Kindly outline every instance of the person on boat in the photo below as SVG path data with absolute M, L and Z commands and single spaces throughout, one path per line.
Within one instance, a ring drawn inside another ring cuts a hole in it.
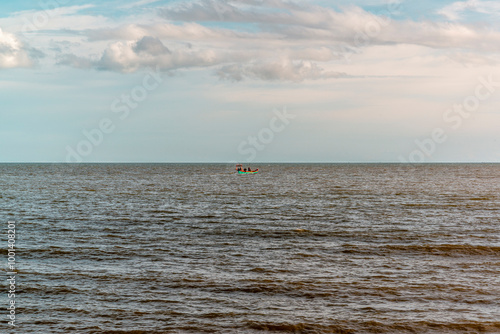
M 249 172 L 251 172 L 251 170 L 249 166 L 247 170 Z
M 244 168 L 245 173 L 247 170 L 247 168 Z

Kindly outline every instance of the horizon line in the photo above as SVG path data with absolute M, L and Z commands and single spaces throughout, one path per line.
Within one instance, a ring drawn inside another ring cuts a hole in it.
M 379 161 L 381 162 L 373 161 L 311 161 L 307 162 L 303 161 L 286 161 L 282 162 L 276 161 L 266 162 L 263 161 L 259 162 L 242 162 L 241 164 L 247 165 L 264 164 L 387 164 L 410 165 L 456 164 L 500 164 L 500 161 L 451 161 L 429 162 L 411 162 L 389 161 Z M 183 161 L 175 162 L 156 162 L 140 161 L 136 162 L 132 161 L 112 161 L 108 162 L 104 161 L 74 162 L 67 162 L 57 161 L 53 162 L 47 161 L 35 161 L 1 162 L 0 160 L 0 164 L 57 164 L 74 165 L 97 164 L 239 164 L 235 161 L 225 162 L 187 162 Z

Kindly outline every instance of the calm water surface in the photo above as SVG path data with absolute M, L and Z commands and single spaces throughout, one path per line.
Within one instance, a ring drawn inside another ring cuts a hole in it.
M 5 230 L 8 219 L 17 222 L 18 299 L 18 327 L 12 333 L 390 333 L 500 333 L 500 165 L 251 165 L 262 170 L 258 175 L 236 175 L 232 165 L 166 165 L 102 164 L 98 165 L 4 164 L 0 166 L 0 211 Z M 3 311 L 1 328 L 8 332 L 7 311 Z M 6 264 L 7 248 L 4 234 L 2 255 Z M 7 293 L 1 293 L 0 301 L 7 306 Z

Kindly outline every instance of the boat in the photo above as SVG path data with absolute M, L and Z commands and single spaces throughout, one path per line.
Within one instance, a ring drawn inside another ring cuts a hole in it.
M 235 167 L 235 168 L 239 175 L 240 174 L 257 174 L 259 171 L 259 169 L 246 171 L 243 167 L 243 165 L 241 164 L 237 164 Z

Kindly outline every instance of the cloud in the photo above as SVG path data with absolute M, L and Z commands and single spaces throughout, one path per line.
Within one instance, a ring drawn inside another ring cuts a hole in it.
M 172 70 L 181 68 L 202 67 L 212 66 L 223 61 L 223 56 L 218 54 L 214 50 L 192 49 L 188 47 L 176 49 L 172 51 L 165 46 L 159 39 L 151 36 L 146 36 L 134 42 L 117 42 L 110 45 L 104 52 L 103 56 L 97 63 L 97 67 L 102 70 L 116 70 L 124 72 L 132 72 L 145 67 L 158 67 L 164 70 Z
M 210 40 L 214 40 L 255 37 L 255 34 L 243 33 L 226 29 L 208 28 L 196 23 L 188 22 L 180 25 L 169 23 L 154 24 L 148 25 L 130 24 L 124 25 L 114 28 L 90 29 L 85 31 L 85 35 L 88 37 L 89 41 L 95 41 L 114 40 L 118 39 L 125 40 L 135 40 L 147 35 L 151 36 L 155 36 L 162 39 L 165 38 L 179 40 L 199 40 L 203 41 Z
M 73 54 L 63 54 L 59 56 L 58 55 L 57 64 L 59 65 L 63 65 L 70 66 L 75 68 L 84 69 L 89 69 L 93 67 L 94 65 L 92 61 L 90 59 L 82 57 L 79 57 Z
M 273 40 L 280 43 L 321 47 L 336 50 L 348 48 L 359 50 L 367 46 L 397 44 L 414 44 L 440 49 L 461 48 L 490 51 L 497 51 L 500 40 L 500 32 L 471 25 L 424 21 L 420 22 L 395 20 L 395 18 L 400 8 L 396 5 L 387 7 L 386 11 L 376 15 L 354 6 L 347 7 L 340 11 L 318 5 L 275 0 L 271 1 L 245 0 L 230 0 L 226 2 L 207 0 L 201 0 L 161 9 L 161 15 L 168 19 L 192 22 L 212 21 L 256 24 L 257 30 L 252 37 L 267 41 Z M 500 11 L 500 4 L 492 1 L 471 1 L 458 2 L 450 6 L 456 10 L 472 7 L 479 12 Z M 453 16 L 452 11 L 448 10 L 446 15 Z
M 0 69 L 11 68 L 26 67 L 30 67 L 34 65 L 37 59 L 43 57 L 43 54 L 39 51 L 35 49 L 27 47 L 22 43 L 12 34 L 5 32 L 0 29 Z
M 136 43 L 133 49 L 136 54 L 144 54 L 149 55 L 156 56 L 164 54 L 171 54 L 170 50 L 157 38 L 149 36 L 145 36 Z
M 206 48 L 194 48 L 189 45 L 170 50 L 158 37 L 145 36 L 136 41 L 118 42 L 110 44 L 100 59 L 94 61 L 71 54 L 61 55 L 57 64 L 81 68 L 96 68 L 101 70 L 117 71 L 127 73 L 150 67 L 157 68 L 167 71 L 179 69 L 220 67 L 215 69 L 216 76 L 223 80 L 240 81 L 247 79 L 270 81 L 285 81 L 300 82 L 304 80 L 313 80 L 342 77 L 347 75 L 338 72 L 326 71 L 316 63 L 308 60 L 296 60 L 284 56 L 278 60 L 272 58 L 273 51 L 266 55 L 257 53 L 244 55 L 237 51 L 223 51 Z
M 458 1 L 446 6 L 437 12 L 442 15 L 448 19 L 454 21 L 460 20 L 464 14 L 468 12 L 472 12 L 484 14 L 492 14 L 497 15 L 500 11 L 500 4 L 496 1 L 489 1 L 471 0 L 466 1 Z
M 471 55 L 500 51 L 500 31 L 454 22 L 395 20 L 400 8 L 396 5 L 387 7 L 385 12 L 376 15 L 353 5 L 339 10 L 310 3 L 279 0 L 201 0 L 178 2 L 159 9 L 158 13 L 165 21 L 147 24 L 131 19 L 130 23 L 95 29 L 85 29 L 74 32 L 81 38 L 88 38 L 81 42 L 94 47 L 87 54 L 66 50 L 64 55 L 58 55 L 58 64 L 84 68 L 125 72 L 133 72 L 146 67 L 157 67 L 167 71 L 181 69 L 204 68 L 212 70 L 222 80 L 240 81 L 247 79 L 271 81 L 288 81 L 317 80 L 347 76 L 344 70 L 337 70 L 351 55 L 364 53 L 371 48 L 378 46 L 417 45 L 446 53 L 467 52 Z M 476 10 L 486 10 L 486 5 L 493 6 L 490 1 L 475 1 Z M 455 11 L 460 11 L 473 1 L 455 3 Z
M 301 10 L 303 7 L 293 3 L 277 0 L 258 1 L 248 0 L 230 0 L 226 1 L 208 0 L 202 0 L 200 1 L 182 2 L 170 7 L 160 10 L 160 14 L 169 20 L 188 21 L 214 21 L 237 22 L 266 22 L 285 23 L 291 16 L 287 9 Z M 274 11 L 268 11 L 271 7 Z
M 326 71 L 315 63 L 308 61 L 292 61 L 288 59 L 284 59 L 280 61 L 270 62 L 253 62 L 249 64 L 237 64 L 225 65 L 216 71 L 216 75 L 221 79 L 233 81 L 241 81 L 246 78 L 263 80 L 268 81 L 285 81 L 300 82 L 306 80 L 314 80 L 332 78 L 347 77 L 345 73 Z
M 107 19 L 99 15 L 80 15 L 79 12 L 93 7 L 93 5 L 57 6 L 57 3 L 48 1 L 46 9 L 31 10 L 16 12 L 7 18 L 1 18 L 0 22 L 12 31 L 16 30 L 27 36 L 34 36 L 41 32 L 60 30 L 77 30 L 84 29 L 88 27 L 96 27 L 103 26 L 109 23 Z
M 95 68 L 101 70 L 117 71 L 126 73 L 136 71 L 143 68 L 156 67 L 168 71 L 182 68 L 205 67 L 214 65 L 223 62 L 224 56 L 216 53 L 212 50 L 206 50 L 192 49 L 187 46 L 183 48 L 176 49 L 172 51 L 168 48 L 157 38 L 150 36 L 146 36 L 136 41 L 118 42 L 112 43 L 106 48 L 101 57 L 97 60 L 77 56 L 73 54 L 67 54 L 61 55 L 58 64 L 82 68 Z
M 461 52 L 455 51 L 457 52 L 452 52 L 446 55 L 448 58 L 460 64 L 465 67 L 493 66 L 499 65 L 500 61 L 490 56 L 484 56 L 476 54 L 473 54 L 465 52 Z

